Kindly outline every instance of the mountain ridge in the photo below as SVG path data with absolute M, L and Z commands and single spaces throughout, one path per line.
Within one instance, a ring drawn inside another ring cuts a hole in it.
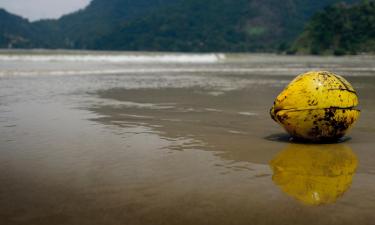
M 323 0 L 318 2 L 311 0 L 287 0 L 283 1 L 275 0 L 208 0 L 204 1 L 195 0 L 93 0 L 86 8 L 64 16 L 57 20 L 41 20 L 33 23 L 8 13 L 2 16 L 14 21 L 12 25 L 6 25 L 0 13 L 0 47 L 29 48 L 56 48 L 79 49 L 108 50 L 135 50 L 158 51 L 190 51 L 199 52 L 218 51 L 241 52 L 267 52 L 287 49 L 289 45 L 303 30 L 305 24 L 311 16 L 325 7 L 343 1 L 341 0 Z M 360 0 L 347 0 L 343 2 L 352 3 Z

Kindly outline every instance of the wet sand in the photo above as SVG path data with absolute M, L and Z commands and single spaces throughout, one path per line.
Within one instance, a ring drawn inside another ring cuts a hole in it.
M 156 224 L 321 224 L 372 224 L 375 218 L 375 164 L 374 141 L 375 77 L 373 60 L 357 58 L 293 58 L 278 56 L 233 56 L 224 62 L 200 64 L 113 64 L 111 69 L 148 68 L 148 72 L 109 74 L 66 75 L 14 76 L 0 76 L 0 224 Z M 361 118 L 344 142 L 335 144 L 308 145 L 289 142 L 289 138 L 279 126 L 271 120 L 268 112 L 275 97 L 300 69 L 331 68 L 348 68 L 340 72 L 351 82 L 360 94 Z M 49 62 L 43 62 L 43 72 L 55 67 Z M 209 72 L 207 68 L 222 70 L 224 72 Z M 76 68 L 80 66 L 68 63 L 67 67 Z M 1 64 L 4 72 L 9 65 Z M 36 68 L 41 64 L 29 63 Z M 271 65 L 275 66 L 274 70 L 268 70 Z

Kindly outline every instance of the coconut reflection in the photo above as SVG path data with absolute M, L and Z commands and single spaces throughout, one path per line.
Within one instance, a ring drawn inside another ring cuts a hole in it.
M 358 163 L 357 157 L 349 147 L 343 144 L 317 145 L 289 144 L 286 149 L 280 152 L 270 163 L 273 173 L 273 182 L 280 187 L 282 191 L 302 202 L 309 205 L 320 205 L 333 203 L 342 196 L 350 188 L 354 174 L 356 170 Z

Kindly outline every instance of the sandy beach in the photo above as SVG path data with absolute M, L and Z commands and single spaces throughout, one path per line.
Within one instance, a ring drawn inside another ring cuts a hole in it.
M 32 52 L 0 52 L 0 222 L 7 225 L 80 224 L 175 225 L 190 224 L 198 225 L 221 224 L 272 224 L 371 225 L 375 219 L 375 154 L 373 149 L 375 145 L 375 60 L 374 56 L 328 57 L 230 54 L 182 55 L 159 53 Z M 270 118 L 269 111 L 276 96 L 296 75 L 311 70 L 328 70 L 344 76 L 359 93 L 361 117 L 348 136 L 339 143 L 312 145 L 291 142 L 283 129 Z

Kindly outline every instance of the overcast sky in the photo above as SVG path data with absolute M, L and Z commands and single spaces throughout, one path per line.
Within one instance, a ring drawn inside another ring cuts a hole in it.
M 0 8 L 4 8 L 8 11 L 14 14 L 20 15 L 33 21 L 44 18 L 58 18 L 63 15 L 77 10 L 84 7 L 88 5 L 91 0 L 0 0 Z

